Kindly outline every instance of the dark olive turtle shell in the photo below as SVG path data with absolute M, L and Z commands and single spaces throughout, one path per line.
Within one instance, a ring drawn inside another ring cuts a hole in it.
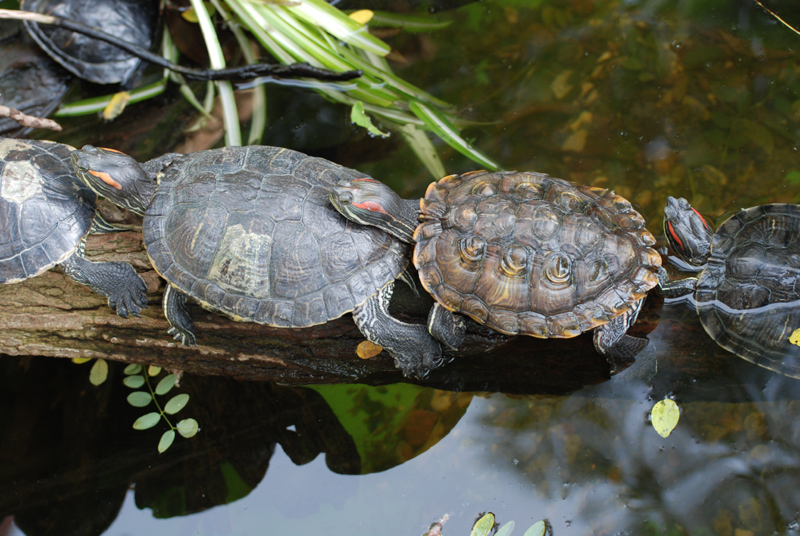
M 198 152 L 173 161 L 159 177 L 160 184 L 146 212 L 143 229 L 145 246 L 155 269 L 173 286 L 196 299 L 206 308 L 241 321 L 251 321 L 281 327 L 305 327 L 323 323 L 353 310 L 402 273 L 409 258 L 406 246 L 383 231 L 349 222 L 329 204 L 329 191 L 340 179 L 368 177 L 356 171 L 287 149 L 257 146 L 228 148 Z
M 539 173 L 502 172 L 498 173 L 474 172 L 459 176 L 449 176 L 431 185 L 421 203 L 424 222 L 417 228 L 414 263 L 418 268 L 423 286 L 446 308 L 466 315 L 502 333 L 567 338 L 604 324 L 628 310 L 657 284 L 656 272 L 661 263 L 660 255 L 651 247 L 656 239 L 644 228 L 644 220 L 628 201 L 608 190 L 577 185 Z
M 130 78 L 142 60 L 115 46 L 69 30 L 50 25 L 41 25 L 25 20 L 25 25 L 30 35 L 44 51 L 65 68 L 80 78 L 102 84 L 124 83 Z M 158 3 L 153 0 L 23 0 L 21 9 L 45 14 L 65 17 L 102 30 L 146 49 L 150 49 L 155 37 L 158 14 Z
M 705 269 L 699 279 L 696 291 L 697 309 L 704 328 L 719 345 L 745 359 L 761 366 L 800 379 L 800 347 L 788 341 L 795 329 L 800 328 L 800 206 L 791 204 L 770 204 L 742 210 L 721 225 L 712 239 L 711 255 Z
M 77 180 L 69 157 L 74 148 L 63 144 L 45 141 L 2 139 L 0 143 L 0 283 L 13 283 L 38 275 L 64 261 L 75 252 L 82 238 L 88 234 L 95 214 L 96 194 Z

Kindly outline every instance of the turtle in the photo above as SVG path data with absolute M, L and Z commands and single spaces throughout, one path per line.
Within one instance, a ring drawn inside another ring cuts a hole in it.
M 447 346 L 456 347 L 463 338 L 463 328 L 452 313 L 459 313 L 502 333 L 527 335 L 542 338 L 569 338 L 594 328 L 594 347 L 608 359 L 613 374 L 630 364 L 631 359 L 646 346 L 647 340 L 626 335 L 626 330 L 635 320 L 647 292 L 657 284 L 661 257 L 652 247 L 656 240 L 646 228 L 644 219 L 627 200 L 606 189 L 584 186 L 536 172 L 478 171 L 444 177 L 429 186 L 422 200 L 403 200 L 387 186 L 373 179 L 343 179 L 330 191 L 332 204 L 349 218 L 363 224 L 376 226 L 409 244 L 414 243 L 413 261 L 423 286 L 436 300 L 428 319 L 429 332 Z
M 47 54 L 66 69 L 80 78 L 99 84 L 127 84 L 139 67 L 141 60 L 122 49 L 96 39 L 54 26 L 25 21 L 25 26 L 30 36 Z M 158 3 L 153 0 L 23 0 L 21 8 L 28 11 L 63 17 L 95 27 L 149 50 L 155 42 L 158 16 Z
M 696 309 L 704 329 L 719 346 L 754 364 L 790 377 L 800 379 L 800 348 L 789 340 L 794 330 L 800 327 L 800 204 L 768 204 L 744 209 L 722 222 L 714 233 L 706 219 L 683 198 L 668 197 L 664 211 L 664 230 L 669 245 L 684 263 L 678 263 L 681 269 L 697 272 L 697 276 L 671 280 L 662 268 L 659 286 L 666 298 L 693 295 Z
M 92 262 L 84 257 L 86 236 L 90 233 L 104 233 L 119 230 L 104 220 L 96 210 L 96 194 L 76 178 L 70 159 L 74 147 L 49 141 L 0 139 L 0 283 L 16 283 L 41 274 L 57 265 L 71 278 L 107 298 L 109 306 L 121 316 L 138 315 L 147 304 L 146 284 L 129 264 L 121 262 Z
M 292 150 L 267 146 L 227 147 L 186 154 L 167 154 L 140 165 L 133 157 L 111 150 L 86 146 L 72 155 L 77 174 L 97 193 L 143 217 L 143 241 L 153 267 L 167 282 L 162 304 L 174 338 L 189 346 L 197 343 L 194 328 L 185 303 L 190 296 L 204 308 L 239 321 L 248 321 L 277 327 L 300 328 L 321 324 L 351 312 L 355 323 L 368 340 L 386 349 L 406 376 L 420 376 L 441 362 L 442 349 L 421 324 L 402 323 L 387 312 L 396 279 L 401 278 L 411 258 L 406 245 L 387 233 L 350 222 L 333 209 L 328 200 L 329 191 L 339 180 L 368 178 L 362 173 Z

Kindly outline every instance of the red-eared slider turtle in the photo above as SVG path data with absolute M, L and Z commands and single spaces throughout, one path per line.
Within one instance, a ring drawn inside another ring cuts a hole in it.
M 142 60 L 110 44 L 62 28 L 25 21 L 25 25 L 30 35 L 55 61 L 80 78 L 100 84 L 126 83 L 136 70 Z M 158 3 L 152 0 L 23 0 L 21 8 L 24 10 L 63 17 L 97 28 L 148 50 L 155 39 L 158 14 Z
M 15 283 L 40 274 L 58 265 L 68 276 L 107 298 L 110 307 L 123 317 L 129 314 L 137 315 L 146 304 L 146 285 L 129 264 L 118 262 L 93 262 L 84 258 L 85 237 L 91 232 L 109 232 L 115 230 L 95 212 L 96 194 L 77 180 L 70 161 L 70 156 L 74 148 L 53 142 L 0 139 L 0 283 Z
M 663 272 L 660 285 L 667 298 L 694 293 L 697 312 L 707 333 L 723 348 L 755 364 L 794 378 L 800 378 L 800 347 L 788 341 L 794 330 L 800 327 L 800 206 L 792 204 L 771 204 L 744 209 L 722 223 L 714 233 L 703 217 L 685 200 L 668 197 L 664 213 L 665 234 L 673 250 L 690 265 L 681 267 L 699 272 L 697 277 L 669 281 Z
M 184 302 L 189 295 L 205 308 L 240 321 L 250 321 L 273 326 L 300 328 L 321 324 L 352 311 L 355 322 L 367 339 L 385 348 L 406 375 L 420 375 L 440 361 L 441 348 L 422 325 L 405 324 L 389 316 L 387 308 L 395 279 L 403 273 L 409 257 L 406 245 L 386 233 L 351 223 L 332 208 L 328 200 L 329 191 L 340 179 L 362 179 L 368 176 L 323 160 L 285 149 L 262 146 L 221 148 L 184 155 L 170 154 L 141 164 L 121 153 L 87 146 L 73 154 L 75 169 L 90 187 L 117 204 L 143 216 L 144 243 L 154 268 L 168 283 L 164 296 L 164 311 L 171 326 L 170 333 L 187 345 L 195 342 L 192 323 Z
M 593 329 L 595 348 L 609 359 L 614 373 L 648 343 L 624 333 L 634 321 L 647 291 L 656 285 L 661 256 L 651 247 L 656 240 L 644 227 L 644 220 L 631 204 L 611 191 L 579 185 L 537 173 L 501 172 L 477 172 L 450 176 L 430 185 L 423 200 L 404 201 L 380 182 L 368 179 L 340 181 L 330 194 L 334 206 L 354 221 L 377 226 L 408 243 L 416 242 L 413 259 L 423 285 L 437 300 L 428 322 L 432 335 L 453 347 L 459 342 L 458 327 L 441 308 L 468 316 L 502 333 L 565 338 Z

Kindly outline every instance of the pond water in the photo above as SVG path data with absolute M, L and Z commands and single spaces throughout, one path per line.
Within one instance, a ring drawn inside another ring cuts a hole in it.
M 568 393 L 468 393 L 409 384 L 289 387 L 216 378 L 183 378 L 202 432 L 157 455 L 158 431 L 138 432 L 129 429 L 137 414 L 125 401 L 121 366 L 112 366 L 109 380 L 97 389 L 87 383 L 88 369 L 49 360 L 3 357 L 0 364 L 0 511 L 0 535 L 88 534 L 129 535 L 381 534 L 418 535 L 447 513 L 443 535 L 467 535 L 477 513 L 492 510 L 500 522 L 515 521 L 517 534 L 546 517 L 557 536 L 598 534 L 743 536 L 800 532 L 800 382 L 737 358 L 706 337 L 690 300 L 668 300 L 648 319 L 650 344 L 632 367 L 609 380 Z M 662 212 L 667 195 L 685 197 L 713 223 L 745 207 L 772 202 L 800 203 L 800 38 L 748 0 L 610 1 L 487 0 L 437 13 L 453 25 L 431 33 L 386 36 L 405 61 L 393 65 L 399 75 L 450 103 L 474 124 L 463 131 L 478 147 L 508 169 L 533 170 L 578 182 L 612 188 L 635 204 L 663 245 Z M 420 196 L 432 178 L 401 141 L 372 139 L 348 124 L 348 113 L 301 91 L 272 88 L 269 128 L 263 141 L 324 156 L 382 179 L 407 196 Z M 114 124 L 96 124 L 88 119 L 65 121 L 65 134 L 48 137 L 78 145 L 134 137 L 127 148 L 142 161 L 180 143 L 181 134 L 137 124 L 133 109 Z M 666 439 L 655 431 L 649 414 L 655 403 L 669 397 L 681 410 L 677 426 Z M 467 172 L 475 166 L 444 144 L 437 144 L 448 172 Z M 767 4 L 789 23 L 800 27 L 800 9 L 791 1 Z M 174 112 L 176 122 L 185 120 L 185 112 Z

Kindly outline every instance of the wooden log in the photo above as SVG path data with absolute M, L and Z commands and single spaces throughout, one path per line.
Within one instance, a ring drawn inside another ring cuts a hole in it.
M 195 304 L 190 305 L 197 332 L 197 347 L 182 346 L 167 334 L 168 325 L 160 305 L 165 283 L 151 267 L 143 247 L 139 229 L 127 232 L 90 236 L 87 243 L 87 257 L 94 260 L 131 262 L 148 285 L 149 304 L 140 317 L 120 318 L 108 306 L 104 298 L 73 282 L 56 268 L 38 277 L 14 285 L 0 285 L 0 353 L 18 356 L 44 356 L 66 358 L 99 358 L 130 363 L 141 363 L 194 374 L 226 376 L 239 379 L 272 380 L 288 384 L 355 382 L 387 383 L 403 379 L 386 352 L 365 361 L 356 355 L 356 347 L 364 339 L 349 315 L 323 325 L 301 329 L 286 329 L 233 321 L 205 310 Z M 470 321 L 468 335 L 461 350 L 446 355 L 454 360 L 431 377 L 433 381 L 459 383 L 456 371 L 490 369 L 476 388 L 492 389 L 493 376 L 509 363 L 530 362 L 529 370 L 520 372 L 513 381 L 543 383 L 532 378 L 544 368 L 548 370 L 547 391 L 563 392 L 608 379 L 608 367 L 604 359 L 593 351 L 590 335 L 571 341 L 543 341 L 526 337 L 506 337 Z M 426 295 L 417 299 L 403 284 L 398 284 L 392 304 L 392 313 L 409 322 L 423 322 L 433 301 Z M 564 350 L 578 355 L 577 360 L 564 359 Z M 558 349 L 555 353 L 548 350 L 554 343 Z

